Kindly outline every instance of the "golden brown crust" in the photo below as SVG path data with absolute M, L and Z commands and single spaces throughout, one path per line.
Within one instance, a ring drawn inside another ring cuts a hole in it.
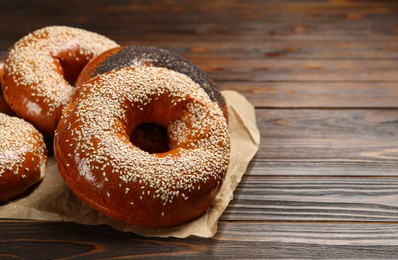
M 9 200 L 22 193 L 34 184 L 41 180 L 45 174 L 47 161 L 47 152 L 43 137 L 32 125 L 21 119 L 0 113 L 0 202 L 4 202 Z
M 178 225 L 197 217 L 207 210 L 212 203 L 221 186 L 229 164 L 230 143 L 228 126 L 222 112 L 216 103 L 212 102 L 202 88 L 185 75 L 164 68 L 146 67 L 137 67 L 111 71 L 90 79 L 78 89 L 60 121 L 54 138 L 54 153 L 61 174 L 68 186 L 83 200 L 96 209 L 110 217 L 129 224 L 148 227 L 162 227 Z M 170 150 L 163 153 L 151 154 L 138 148 L 130 142 L 130 134 L 139 123 L 152 122 L 167 127 Z
M 0 52 L 0 113 L 4 113 L 8 115 L 12 115 L 14 114 L 11 109 L 6 102 L 3 96 L 2 89 L 3 82 L 4 66 L 4 62 L 6 54 L 5 52 Z
M 118 46 L 116 43 L 100 35 L 80 29 L 62 26 L 52 26 L 37 30 L 19 40 L 11 49 L 5 63 L 3 92 L 6 100 L 16 114 L 30 122 L 44 134 L 52 137 L 64 107 L 68 102 L 74 91 L 73 85 L 71 85 L 84 65 L 92 58 L 106 50 Z
M 77 87 L 85 81 L 91 78 L 109 71 L 129 67 L 145 66 L 162 67 L 181 73 L 189 77 L 203 88 L 212 101 L 217 102 L 220 107 L 223 111 L 226 118 L 228 118 L 228 113 L 226 104 L 224 99 L 213 81 L 206 73 L 183 57 L 177 54 L 164 49 L 148 46 L 121 46 L 109 50 L 103 53 L 88 63 L 81 73 L 77 81 Z
M 0 93 L 0 113 L 9 114 L 7 115 L 12 115 L 13 113 L 11 109 L 6 102 L 3 96 Z

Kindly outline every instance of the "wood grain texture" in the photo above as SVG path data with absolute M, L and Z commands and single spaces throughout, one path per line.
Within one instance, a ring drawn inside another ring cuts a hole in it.
M 232 221 L 294 221 L 333 222 L 383 222 L 398 223 L 398 177 L 351 177 L 339 178 L 327 176 L 316 177 L 306 176 L 299 178 L 288 176 L 247 176 L 237 189 L 234 198 L 222 219 Z
M 398 109 L 301 109 L 259 109 L 257 113 L 257 121 L 261 135 L 261 143 L 257 158 L 278 159 L 302 159 L 345 160 L 357 161 L 366 160 L 379 161 L 383 163 L 388 162 L 398 165 Z
M 235 90 L 239 92 L 249 99 L 252 104 L 259 108 L 312 108 L 316 109 L 323 108 L 359 108 L 363 109 L 372 108 L 398 108 L 398 90 L 396 82 L 381 82 L 377 81 L 371 82 L 359 82 L 353 81 L 329 82 L 319 81 L 321 82 L 305 81 L 300 82 L 294 81 L 266 81 L 262 82 L 232 81 L 217 81 L 219 88 L 223 90 Z
M 254 104 L 261 137 L 260 148 L 235 192 L 233 199 L 221 218 L 217 235 L 210 239 L 192 237 L 185 239 L 143 237 L 130 233 L 122 233 L 105 226 L 84 226 L 71 223 L 5 220 L 0 220 L 0 258 L 25 259 L 150 258 L 191 258 L 240 259 L 244 258 L 359 259 L 398 259 L 398 229 L 398 1 L 307 0 L 303 1 L 214 0 L 194 1 L 133 1 L 127 0 L 105 1 L 21 1 L 0 1 L 0 50 L 6 50 L 17 40 L 35 29 L 54 24 L 74 26 L 101 33 L 125 45 L 151 45 L 171 50 L 187 58 L 210 74 L 220 88 L 238 90 Z
M 269 158 L 263 159 L 255 157 L 249 166 L 248 171 L 246 171 L 252 175 L 273 176 L 292 176 L 299 177 L 312 176 L 314 179 L 322 176 L 334 176 L 337 178 L 341 178 L 355 176 L 367 176 L 369 177 L 384 176 L 398 177 L 397 164 L 396 160 L 383 160 L 368 158 L 359 159 L 339 158 L 289 158 L 281 159 Z
M 282 223 L 220 222 L 220 230 L 214 238 L 208 239 L 197 238 L 179 239 L 144 238 L 136 235 L 118 232 L 103 226 L 86 226 L 70 223 L 48 223 L 16 222 L 0 222 L 0 229 L 4 232 L 0 233 L 0 256 L 4 258 L 25 259 L 50 259 L 49 255 L 60 258 L 76 259 L 99 258 L 109 258 L 126 259 L 137 258 L 162 259 L 166 258 L 201 259 L 209 257 L 213 259 L 241 259 L 266 258 L 271 259 L 280 258 L 331 259 L 341 258 L 360 259 L 368 258 L 377 259 L 392 259 L 397 257 L 398 233 L 397 225 L 376 223 L 371 225 L 362 223 L 318 223 L 314 222 Z M 51 248 L 51 254 L 47 251 Z
M 248 59 L 243 62 L 239 59 L 227 58 L 223 59 L 208 58 L 206 59 L 193 59 L 192 61 L 209 73 L 215 80 L 222 81 L 252 81 L 256 82 L 265 81 L 324 81 L 329 82 L 352 81 L 361 82 L 366 81 L 389 82 L 398 80 L 398 76 L 395 70 L 397 64 L 397 60 L 368 60 L 364 61 L 358 60 L 292 60 L 288 59 L 284 60 L 254 59 Z

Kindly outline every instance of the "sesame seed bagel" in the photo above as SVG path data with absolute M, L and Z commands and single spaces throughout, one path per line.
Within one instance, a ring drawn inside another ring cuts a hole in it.
M 47 160 L 47 152 L 43 137 L 32 125 L 25 121 L 16 117 L 12 117 L 0 112 L 0 202 L 5 202 L 26 191 L 29 187 L 38 182 L 44 177 L 46 169 Z
M 104 51 L 118 46 L 115 42 L 101 35 L 81 29 L 62 26 L 52 26 L 37 30 L 20 39 L 11 49 L 5 62 L 3 93 L 7 102 L 16 114 L 31 123 L 43 133 L 52 137 L 55 130 L 63 109 L 70 99 L 74 91 L 73 84 L 81 70 L 90 60 Z
M 147 227 L 164 227 L 173 226 L 187 222 L 197 217 L 206 211 L 212 203 L 222 184 L 229 164 L 230 144 L 229 130 L 222 112 L 216 103 L 210 100 L 202 88 L 185 75 L 164 68 L 148 67 L 137 67 L 114 70 L 90 79 L 78 88 L 61 119 L 54 138 L 54 151 L 59 170 L 66 183 L 82 200 L 109 217 L 133 225 Z M 150 153 L 139 148 L 130 141 L 131 132 L 140 124 L 149 122 L 158 124 L 167 128 L 170 150 L 160 153 Z
M 78 86 L 88 79 L 112 70 L 130 67 L 144 66 L 163 67 L 186 75 L 202 87 L 209 96 L 211 100 L 218 103 L 220 107 L 223 111 L 226 118 L 228 118 L 227 113 L 227 107 L 224 98 L 218 90 L 214 82 L 210 79 L 206 73 L 183 57 L 177 54 L 164 49 L 147 46 L 121 46 L 109 50 L 103 53 L 88 63 L 79 76 L 76 85 Z

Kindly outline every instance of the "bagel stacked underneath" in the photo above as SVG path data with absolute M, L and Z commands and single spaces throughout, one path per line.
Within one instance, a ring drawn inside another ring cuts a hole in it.
M 216 87 L 214 82 L 208 77 L 208 75 L 186 59 L 175 53 L 159 48 L 148 46 L 120 46 L 106 51 L 89 62 L 81 73 L 78 78 L 76 84 L 78 86 L 88 79 L 112 70 L 130 67 L 148 66 L 155 67 L 163 67 L 183 74 L 189 77 L 201 87 L 205 91 L 212 101 L 217 102 L 220 107 L 223 111 L 226 118 L 227 118 L 227 108 L 223 97 Z
M 225 101 L 206 74 L 182 57 L 167 51 L 152 47 L 120 47 L 114 42 L 100 35 L 79 29 L 59 26 L 40 29 L 26 36 L 16 43 L 7 56 L 2 87 L 6 101 L 17 115 L 31 122 L 45 135 L 54 138 L 54 155 L 61 175 L 73 192 L 91 206 L 111 218 L 141 227 L 167 227 L 185 223 L 201 215 L 211 206 L 224 180 L 229 164 L 230 142 Z M 6 156 L 0 157 L 0 178 L 14 180 L 16 176 L 37 182 L 43 175 L 46 157 L 32 155 L 33 148 L 19 148 L 8 140 L 19 126 L 14 126 L 3 133 L 6 139 L 0 139 L 0 151 L 3 144 Z M 7 151 L 10 147 L 28 151 L 25 162 L 12 167 L 7 164 L 17 153 Z M 10 192 L 11 183 L 0 187 L 0 195 L 6 190 L 7 197 L 0 197 L 0 202 L 17 195 Z M 0 114 L 0 124 L 17 121 L 21 123 L 21 119 L 7 117 Z M 21 125 L 22 132 L 29 132 L 31 126 L 25 122 Z M 22 134 L 16 134 L 18 140 L 14 144 L 22 144 L 25 138 Z M 27 172 L 34 172 L 36 177 L 28 177 Z M 45 153 L 44 143 L 39 150 Z M 40 140 L 39 135 L 35 136 L 35 140 Z M 71 87 L 76 80 L 76 88 Z
M 145 66 L 154 67 L 163 67 L 186 75 L 199 85 L 206 93 L 212 101 L 216 102 L 223 111 L 225 118 L 228 118 L 228 114 L 226 104 L 223 97 L 207 74 L 186 59 L 175 53 L 159 48 L 147 46 L 120 46 L 104 52 L 89 62 L 79 76 L 76 82 L 77 88 L 89 79 L 103 74 L 110 71 L 124 68 Z M 137 146 L 149 152 L 155 153 L 169 150 L 167 134 L 166 136 L 167 129 L 156 124 L 150 123 L 145 123 L 136 127 L 130 137 L 131 141 Z

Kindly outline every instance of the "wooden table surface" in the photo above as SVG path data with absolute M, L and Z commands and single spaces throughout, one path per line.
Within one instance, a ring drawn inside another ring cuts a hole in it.
M 0 220 L 0 257 L 41 259 L 71 257 L 79 258 L 136 257 L 161 258 L 374 258 L 398 258 L 398 15 L 398 1 L 261 1 L 257 0 L 165 1 L 81 1 L 75 0 L 47 2 L 43 1 L 9 1 L 0 2 L 0 50 L 6 50 L 17 40 L 33 30 L 49 25 L 66 25 L 83 28 L 103 34 L 124 45 L 150 45 L 168 49 L 184 56 L 209 73 L 221 89 L 238 90 L 255 105 L 258 126 L 261 133 L 261 146 L 236 191 L 233 199 L 219 221 L 219 232 L 212 238 L 149 238 L 129 233 L 122 233 L 105 226 L 87 226 L 71 223 Z

